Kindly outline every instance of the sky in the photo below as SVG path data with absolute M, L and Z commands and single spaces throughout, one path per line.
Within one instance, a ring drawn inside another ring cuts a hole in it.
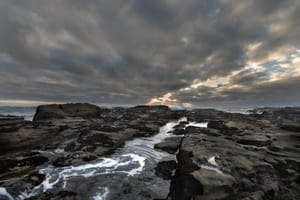
M 300 105 L 300 0 L 294 0 L 129 0 L 16 0 L 0 0 L 0 105 L 13 104 L 33 104 L 75 102 L 87 102 L 105 105 L 159 104 L 188 107 L 243 106 L 271 106 Z

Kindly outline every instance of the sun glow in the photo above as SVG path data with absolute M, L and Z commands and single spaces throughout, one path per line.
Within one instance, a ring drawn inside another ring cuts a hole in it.
M 63 103 L 61 102 L 42 101 L 38 101 L 24 100 L 16 100 L 9 99 L 5 100 L 0 100 L 0 106 L 34 106 L 48 104 Z

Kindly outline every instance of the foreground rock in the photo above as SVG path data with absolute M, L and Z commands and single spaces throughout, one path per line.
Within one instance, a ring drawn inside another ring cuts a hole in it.
M 300 132 L 295 128 L 283 128 L 282 123 L 288 121 L 296 126 L 299 126 L 299 119 L 300 109 L 282 109 L 276 111 L 276 116 L 268 114 L 266 109 L 265 114 L 252 116 L 223 113 L 219 113 L 217 117 L 212 117 L 208 125 L 209 129 L 206 130 L 194 128 L 187 131 L 185 136 L 182 141 L 177 158 L 179 163 L 175 175 L 172 179 L 172 183 L 170 193 L 168 199 L 179 200 L 197 199 L 201 200 L 234 199 L 254 200 L 273 199 L 298 199 L 300 196 L 300 152 L 299 146 Z M 286 120 L 283 116 L 287 116 Z
M 33 123 L 18 118 L 8 119 L 0 119 L 0 186 L 9 186 L 14 187 L 23 177 L 35 171 L 38 166 L 47 163 L 56 166 L 64 166 L 84 164 L 105 155 L 112 154 L 115 150 L 123 145 L 125 141 L 135 137 L 150 136 L 159 132 L 159 128 L 173 118 L 173 113 L 168 107 L 162 106 L 139 106 L 126 109 L 122 108 L 102 109 L 96 106 L 87 104 L 68 104 L 64 105 L 50 105 L 38 107 Z
M 177 153 L 176 152 L 178 149 L 180 145 L 182 138 L 180 137 L 169 137 L 171 138 L 167 138 L 162 142 L 155 145 L 155 148 L 164 150 L 165 151 L 171 154 Z
M 171 180 L 171 187 L 167 199 L 172 200 L 207 200 L 228 199 L 257 200 L 270 199 L 274 200 L 285 199 L 290 200 L 299 199 L 300 193 L 300 131 L 300 108 L 265 108 L 261 110 L 254 110 L 248 115 L 228 113 L 211 109 L 199 109 L 188 111 L 174 111 L 165 106 L 138 106 L 130 108 L 117 108 L 107 109 L 88 104 L 43 105 L 38 108 L 33 122 L 29 122 L 19 118 L 7 117 L 0 118 L 0 187 L 8 188 L 10 193 L 31 189 L 40 184 L 46 177 L 37 170 L 41 165 L 66 166 L 74 166 L 89 163 L 102 156 L 111 154 L 128 140 L 138 137 L 144 137 L 151 136 L 159 132 L 159 128 L 168 122 L 186 116 L 189 122 L 208 122 L 208 128 L 204 128 L 189 126 L 184 122 L 175 127 L 174 134 L 179 136 L 169 138 L 154 146 L 158 149 L 176 155 L 178 163 L 171 161 L 161 161 L 155 169 L 155 175 L 165 180 Z M 80 194 L 62 189 L 46 192 L 30 199 L 80 199 Z M 133 198 L 138 199 L 144 199 L 151 198 L 151 194 L 147 193 L 139 186 L 132 182 L 124 185 L 121 193 L 126 194 L 130 193 L 134 190 L 141 189 L 140 195 Z M 118 192 L 111 196 L 118 196 Z

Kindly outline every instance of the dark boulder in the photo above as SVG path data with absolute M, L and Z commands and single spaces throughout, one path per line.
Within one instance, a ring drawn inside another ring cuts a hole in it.
M 52 119 L 59 119 L 69 117 L 93 118 L 98 117 L 102 114 L 101 113 L 102 109 L 95 105 L 84 103 L 76 103 L 72 104 L 62 104 L 42 105 L 38 107 L 37 108 L 35 115 L 33 120 L 35 121 L 39 120 Z
M 171 179 L 173 172 L 173 170 L 175 170 L 177 166 L 177 165 L 176 161 L 172 160 L 170 161 L 163 161 L 159 163 L 158 164 L 156 168 L 155 169 L 155 174 L 160 177 L 167 180 L 167 179 Z
M 181 150 L 177 155 L 178 165 L 174 177 L 172 177 L 170 191 L 169 195 L 168 195 L 170 199 L 175 200 L 189 200 L 194 198 L 202 194 L 203 192 L 203 187 L 200 182 L 199 182 L 195 179 L 191 173 L 199 168 L 198 166 L 194 164 L 192 159 L 191 159 L 193 156 L 192 152 Z
M 171 154 L 175 153 L 177 151 L 180 144 L 182 138 L 178 137 L 169 137 L 171 138 L 167 138 L 163 141 L 161 143 L 155 144 L 155 148 L 163 150 Z

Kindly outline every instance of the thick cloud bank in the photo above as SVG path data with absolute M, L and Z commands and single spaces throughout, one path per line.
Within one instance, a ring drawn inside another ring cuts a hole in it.
M 1 0 L 0 5 L 0 102 L 19 101 L 39 101 L 55 102 L 84 101 L 96 103 L 122 105 L 147 103 L 152 104 L 167 104 L 188 106 L 241 105 L 300 105 L 300 0 L 251 0 L 247 1 L 231 0 L 166 0 L 162 1 L 144 0 L 92 0 L 88 1 L 76 0 L 25 0 Z

